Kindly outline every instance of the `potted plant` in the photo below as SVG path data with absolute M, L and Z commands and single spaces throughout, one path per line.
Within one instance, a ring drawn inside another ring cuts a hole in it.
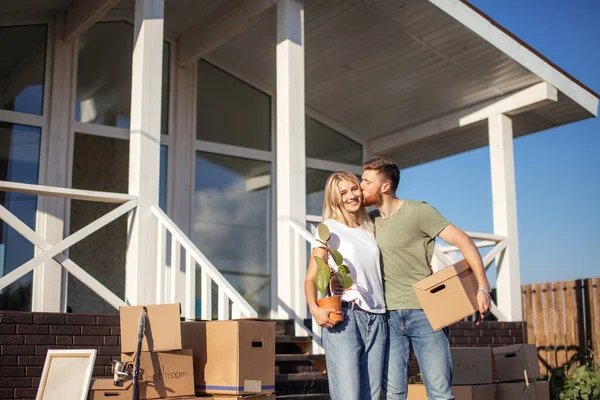
M 354 283 L 351 277 L 349 268 L 343 264 L 343 257 L 341 253 L 335 249 L 331 248 L 328 243 L 331 236 L 330 230 L 324 223 L 320 223 L 317 228 L 318 241 L 325 246 L 330 257 L 336 263 L 337 269 L 335 272 L 324 259 L 318 256 L 314 256 L 318 267 L 315 283 L 317 289 L 324 297 L 317 300 L 317 304 L 321 307 L 330 308 L 341 311 L 341 296 L 335 295 L 329 295 L 330 291 L 330 285 L 332 274 L 335 274 L 341 286 L 345 289 L 350 288 Z M 340 322 L 344 320 L 343 314 L 330 313 L 328 318 Z

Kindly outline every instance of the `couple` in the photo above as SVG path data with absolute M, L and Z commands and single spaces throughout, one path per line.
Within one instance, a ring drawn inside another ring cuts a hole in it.
M 342 311 L 345 321 L 337 323 L 329 318 L 329 313 L 337 311 L 317 306 L 315 282 L 317 267 L 314 257 L 311 257 L 305 282 L 305 293 L 310 311 L 318 324 L 323 328 L 322 339 L 325 350 L 330 393 L 333 400 L 379 400 L 382 387 L 386 399 L 406 399 L 410 349 L 412 344 L 419 363 L 429 399 L 452 399 L 452 365 L 447 330 L 433 331 L 410 285 L 427 277 L 431 272 L 430 265 L 436 236 L 458 248 L 473 270 L 479 286 L 477 300 L 482 318 L 490 309 L 489 282 L 486 278 L 480 254 L 468 235 L 450 223 L 427 203 L 398 199 L 395 194 L 400 178 L 399 168 L 395 162 L 386 158 L 376 158 L 363 163 L 362 184 L 355 175 L 344 171 L 334 172 L 326 182 L 322 219 L 331 231 L 330 246 L 340 251 L 355 283 L 352 287 L 342 293 Z M 326 249 L 315 239 L 312 255 L 328 259 Z M 364 207 L 372 205 L 378 209 L 369 215 Z M 336 264 L 329 258 L 329 263 L 333 268 Z

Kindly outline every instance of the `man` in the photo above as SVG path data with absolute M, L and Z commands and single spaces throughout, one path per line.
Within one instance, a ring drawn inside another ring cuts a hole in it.
M 439 237 L 446 242 L 457 247 L 471 267 L 479 285 L 477 300 L 482 319 L 490 309 L 490 288 L 479 252 L 469 236 L 449 222 L 427 203 L 400 199 L 395 196 L 400 178 L 399 168 L 393 160 L 386 158 L 374 158 L 364 163 L 362 177 L 363 203 L 366 207 L 373 205 L 378 209 L 372 212 L 375 226 L 375 237 L 382 253 L 384 290 L 388 312 L 389 338 L 384 371 L 383 387 L 388 399 L 406 399 L 410 345 L 414 348 L 429 399 L 454 399 L 451 388 L 452 378 L 452 362 L 446 329 L 433 332 L 411 286 L 430 275 L 430 265 L 433 253 L 435 237 Z

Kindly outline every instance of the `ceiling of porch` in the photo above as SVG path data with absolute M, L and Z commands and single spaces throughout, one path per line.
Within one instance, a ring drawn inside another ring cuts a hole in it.
M 305 0 L 306 102 L 308 106 L 367 140 L 372 140 L 489 100 L 502 97 L 541 82 L 540 78 L 430 2 L 418 0 L 393 1 L 389 0 Z M 275 84 L 276 14 L 270 13 L 265 19 L 212 53 L 207 59 L 273 92 Z M 479 124 L 427 137 L 380 153 L 396 158 L 403 168 L 486 145 L 488 141 L 486 124 Z M 516 116 L 513 120 L 515 137 L 591 117 L 590 113 L 560 92 L 558 102 Z
M 369 141 L 394 133 L 401 135 L 403 130 L 494 99 L 498 99 L 542 81 L 539 77 L 429 1 L 414 0 L 305 0 L 306 105 L 336 124 L 342 125 L 357 136 Z M 273 6 L 262 20 L 205 57 L 210 62 L 267 92 L 275 92 L 276 12 Z M 403 140 L 402 144 L 379 152 L 397 158 L 402 168 L 487 145 L 487 129 L 484 123 L 420 137 L 414 141 Z M 592 113 L 559 91 L 558 101 L 513 117 L 515 137 L 592 117 Z M 226 0 L 166 0 L 165 27 L 176 38 L 212 18 Z M 19 0 L 2 0 L 2 13 L 47 12 L 67 9 L 74 0 L 38 0 L 35 5 Z M 111 12 L 133 18 L 134 0 L 121 0 Z M 248 1 L 238 0 L 243 5 Z

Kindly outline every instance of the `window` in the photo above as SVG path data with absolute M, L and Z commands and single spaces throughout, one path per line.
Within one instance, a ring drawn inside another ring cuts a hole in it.
M 133 26 L 125 22 L 104 22 L 95 24 L 80 37 L 78 63 L 75 119 L 80 122 L 106 125 L 126 129 L 130 128 L 131 86 L 133 43 Z M 168 123 L 170 56 L 170 45 L 165 42 L 163 48 L 162 112 L 161 125 L 162 134 L 168 134 Z
M 196 157 L 195 210 L 193 225 L 195 244 L 257 311 L 261 317 L 267 317 L 270 310 L 271 269 L 270 264 L 270 227 L 271 165 L 267 162 L 198 152 Z M 197 294 L 201 293 L 198 287 Z
M 206 62 L 201 60 L 198 65 L 197 139 L 207 141 L 254 149 L 270 151 L 271 147 L 271 100 L 269 96 Z
M 129 153 L 129 140 L 119 139 L 76 133 L 74 142 L 72 188 L 123 193 L 128 193 Z M 70 248 L 70 258 L 83 268 L 119 297 L 124 298 L 125 290 L 125 274 L 127 235 L 127 216 L 122 216 Z M 78 280 L 69 275 L 67 304 L 73 312 L 102 313 L 114 313 L 114 308 L 100 298 L 90 289 Z M 70 232 L 74 232 L 117 207 L 118 205 L 105 203 L 73 200 L 71 204 Z M 165 211 L 167 192 L 167 146 L 161 146 L 159 206 Z
M 0 109 L 38 115 L 42 115 L 43 109 L 46 46 L 47 30 L 47 25 L 37 25 L 33 26 L 22 26 L 0 27 Z
M 38 180 L 41 133 L 40 128 L 0 122 L 0 180 L 24 183 L 37 184 Z M 5 275 L 31 259 L 34 255 L 34 246 L 26 239 L 5 223 L 0 220 L 0 277 Z M 32 298 L 32 281 L 33 273 L 31 272 L 0 291 L 0 310 L 11 310 L 30 311 Z M 0 191 L 0 203 L 18 218 L 31 228 L 35 229 L 37 202 L 37 196 L 17 193 L 6 193 Z
M 354 165 L 362 165 L 362 146 L 325 125 L 306 115 L 306 157 Z

